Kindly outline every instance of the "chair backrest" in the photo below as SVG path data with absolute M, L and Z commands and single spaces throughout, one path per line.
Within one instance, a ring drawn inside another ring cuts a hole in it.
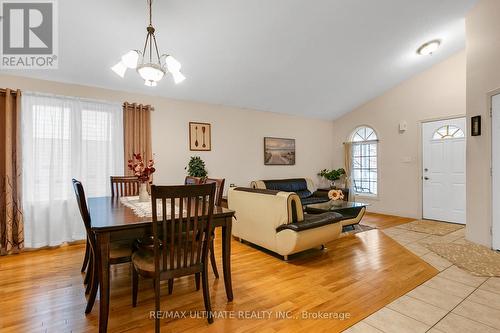
M 111 193 L 112 197 L 133 196 L 139 196 L 139 181 L 137 177 L 133 176 L 111 176 L 110 179 L 111 189 Z
M 159 278 L 160 272 L 171 271 L 177 271 L 179 276 L 191 274 L 200 270 L 206 262 L 208 250 L 208 241 L 210 236 L 214 204 L 215 184 L 204 184 L 200 185 L 180 186 L 151 186 L 155 266 L 155 275 Z M 164 257 L 160 265 L 160 256 Z M 163 246 L 159 247 L 161 238 Z M 161 201 L 159 207 L 157 201 Z
M 222 198 L 224 189 L 225 179 L 206 178 L 204 182 L 206 184 L 216 183 L 215 199 L 214 201 L 216 206 L 221 206 L 222 202 Z
M 187 176 L 186 175 L 184 184 L 187 185 L 196 185 L 203 184 L 203 178 L 199 177 L 189 176 Z

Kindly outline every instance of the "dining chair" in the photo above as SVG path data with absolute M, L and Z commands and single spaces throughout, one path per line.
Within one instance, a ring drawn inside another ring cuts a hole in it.
M 140 183 L 138 178 L 134 176 L 110 176 L 111 192 L 111 197 L 134 196 L 139 196 L 139 187 Z
M 86 314 L 90 313 L 94 304 L 98 288 L 98 270 L 96 253 L 97 249 L 96 237 L 95 236 L 91 229 L 91 218 L 88 209 L 84 189 L 82 183 L 76 179 L 72 179 L 73 187 L 82 219 L 84 224 L 87 235 L 87 243 L 89 246 L 89 259 L 87 275 L 85 279 L 86 281 L 88 279 L 85 293 L 88 294 L 90 293 L 85 311 Z M 132 248 L 130 243 L 126 243 L 112 242 L 110 248 L 109 261 L 110 265 L 125 263 L 131 261 Z
M 199 177 L 189 176 L 187 176 L 186 175 L 184 184 L 187 185 L 198 185 L 203 183 L 203 178 Z
M 205 178 L 204 181 L 205 184 L 210 184 L 214 183 L 216 186 L 215 197 L 214 202 L 216 206 L 221 206 L 223 193 L 224 189 L 225 179 Z M 219 278 L 219 274 L 218 272 L 216 260 L 214 252 L 214 241 L 215 235 L 213 232 L 210 242 L 209 248 L 210 256 L 210 260 L 213 272 L 216 278 Z
M 137 177 L 133 176 L 110 176 L 111 194 L 112 197 L 131 196 L 139 196 L 139 181 Z M 87 239 L 84 258 L 81 270 L 82 273 L 85 272 L 88 266 L 90 257 L 90 247 L 89 242 Z M 85 279 L 85 284 L 87 284 L 89 280 L 90 276 L 89 271 L 87 271 Z
M 175 278 L 192 275 L 199 276 L 201 273 L 204 303 L 208 322 L 213 323 L 208 285 L 207 267 L 209 241 L 211 236 L 215 189 L 215 183 L 189 186 L 151 186 L 152 212 L 153 250 L 140 249 L 132 254 L 132 306 L 136 307 L 137 303 L 138 285 L 139 276 L 152 279 L 155 291 L 155 313 L 160 312 L 160 281 L 165 280 L 171 281 Z M 155 332 L 160 332 L 160 325 L 159 316 L 155 317 Z M 158 211 L 157 200 L 161 201 L 161 210 Z

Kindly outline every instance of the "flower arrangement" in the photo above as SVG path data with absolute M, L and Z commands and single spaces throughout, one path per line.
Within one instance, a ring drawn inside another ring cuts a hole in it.
M 133 153 L 133 158 L 128 160 L 128 169 L 133 171 L 134 175 L 142 182 L 145 183 L 150 181 L 150 177 L 156 170 L 154 167 L 154 160 L 152 159 L 146 162 L 143 159 L 142 155 L 138 153 L 137 154 Z
M 344 195 L 342 191 L 340 190 L 330 190 L 328 193 L 328 195 L 329 199 L 335 201 L 339 200 L 343 200 L 344 199 Z

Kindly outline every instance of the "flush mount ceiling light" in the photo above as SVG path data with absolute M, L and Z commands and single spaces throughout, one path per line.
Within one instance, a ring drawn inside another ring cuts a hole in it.
M 173 56 L 166 54 L 160 55 L 157 44 L 155 34 L 155 29 L 152 24 L 152 0 L 147 0 L 149 11 L 149 25 L 147 28 L 147 34 L 145 44 L 142 52 L 139 50 L 131 50 L 121 57 L 121 61 L 111 68 L 116 74 L 123 78 L 128 68 L 132 69 L 136 69 L 137 73 L 145 80 L 145 86 L 155 87 L 159 81 L 168 73 L 172 74 L 175 83 L 177 84 L 185 80 L 185 76 L 180 71 L 181 65 Z
M 418 48 L 417 50 L 417 54 L 422 55 L 430 55 L 434 53 L 440 46 L 441 42 L 439 39 L 437 39 L 425 43 Z

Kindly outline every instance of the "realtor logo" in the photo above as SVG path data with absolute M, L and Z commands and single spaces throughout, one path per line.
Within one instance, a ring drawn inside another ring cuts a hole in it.
M 55 0 L 36 1 L 38 0 L 25 1 L 1 0 L 2 8 L 2 55 L 1 68 L 6 69 L 56 69 L 58 64 L 57 49 L 57 26 L 56 5 Z

